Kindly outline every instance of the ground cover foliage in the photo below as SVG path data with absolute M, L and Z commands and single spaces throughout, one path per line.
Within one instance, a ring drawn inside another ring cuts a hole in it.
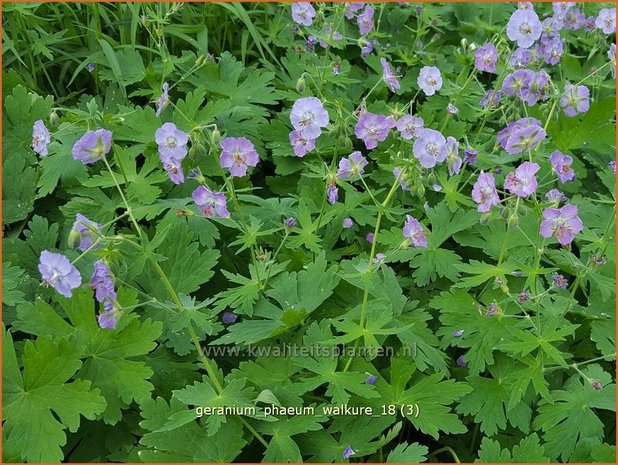
M 15 462 L 453 462 L 615 462 L 615 8 L 603 3 L 397 3 L 221 3 L 3 4 L 3 258 L 3 460 Z M 244 409 L 243 413 L 207 414 L 213 408 Z M 295 414 L 302 406 L 316 409 L 314 414 Z M 332 406 L 352 408 L 336 416 Z M 286 416 L 272 407 L 293 408 Z

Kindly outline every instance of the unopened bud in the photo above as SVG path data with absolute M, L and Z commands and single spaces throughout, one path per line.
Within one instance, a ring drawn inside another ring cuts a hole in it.
M 216 127 L 211 133 L 211 138 L 210 136 L 211 142 L 211 144 L 213 147 L 218 145 L 221 137 L 219 130 Z
M 297 92 L 302 94 L 304 92 L 305 88 L 305 80 L 302 74 L 298 80 L 297 79 L 296 88 Z
M 425 192 L 425 188 L 424 185 L 419 183 L 416 187 L 416 193 L 419 198 L 425 197 L 424 196 Z
M 475 43 L 471 43 L 469 47 L 469 51 L 474 52 L 477 48 L 476 44 Z
M 486 213 L 482 213 L 480 217 L 480 223 L 483 225 L 489 224 L 488 223 L 491 217 L 491 212 L 484 212 Z
M 465 50 L 467 47 L 467 45 L 468 43 L 466 38 L 462 38 L 460 42 L 461 47 Z
M 56 111 L 54 109 L 51 114 L 49 120 L 51 125 L 54 126 L 58 123 L 58 115 Z
M 516 227 L 518 224 L 518 215 L 515 213 L 514 213 L 509 217 L 508 221 L 509 227 Z
M 75 229 L 72 229 L 69 235 L 68 240 L 68 246 L 72 249 L 76 249 L 80 246 L 81 242 L 81 235 L 79 231 Z

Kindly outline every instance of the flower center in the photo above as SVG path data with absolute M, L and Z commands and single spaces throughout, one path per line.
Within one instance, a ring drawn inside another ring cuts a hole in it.
M 172 148 L 176 148 L 177 144 L 177 140 L 173 137 L 172 138 L 171 136 L 167 138 L 166 143 L 165 142 L 166 147 L 172 149 Z
M 433 143 L 428 143 L 426 146 L 426 150 L 429 155 L 433 157 L 437 157 L 439 153 L 439 148 L 437 144 Z

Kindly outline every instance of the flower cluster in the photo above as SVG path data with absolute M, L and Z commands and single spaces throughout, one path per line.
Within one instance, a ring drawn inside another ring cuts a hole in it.
M 188 153 L 187 145 L 189 138 L 187 134 L 176 127 L 175 123 L 164 123 L 155 133 L 155 140 L 158 145 L 159 155 L 160 160 L 169 176 L 171 181 L 176 184 L 180 184 L 184 182 L 184 173 L 182 167 L 182 161 Z

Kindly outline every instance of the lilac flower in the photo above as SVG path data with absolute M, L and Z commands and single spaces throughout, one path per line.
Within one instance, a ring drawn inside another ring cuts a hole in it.
M 352 219 L 348 217 L 347 217 L 343 219 L 342 225 L 344 229 L 349 229 L 353 227 L 353 223 L 354 224 Z
M 616 176 L 616 161 L 614 160 L 611 161 L 607 164 L 612 168 L 614 176 L 615 174 Z
M 546 39 L 544 37 L 541 41 L 542 50 L 544 58 L 545 64 L 557 65 L 562 57 L 563 53 L 563 40 L 557 36 Z
M 53 287 L 60 294 L 68 298 L 72 297 L 72 290 L 81 285 L 81 276 L 78 270 L 69 261 L 64 255 L 53 253 L 46 250 L 41 252 L 38 268 L 45 284 Z
M 111 275 L 111 271 L 107 265 L 101 261 L 96 261 L 94 264 L 95 270 L 90 280 L 89 284 L 95 291 L 95 296 L 98 302 L 111 301 L 115 301 L 117 297 L 115 290 L 115 285 Z
M 571 8 L 575 6 L 576 2 L 553 2 L 552 4 L 552 8 L 554 15 L 559 16 L 564 16 Z
M 112 132 L 104 129 L 99 129 L 95 131 L 88 131 L 73 145 L 72 152 L 73 158 L 85 164 L 92 164 L 101 159 L 110 151 L 112 142 Z
M 433 187 L 434 191 L 439 192 L 443 189 L 443 186 L 437 183 L 433 183 L 435 184 L 432 184 L 432 189 Z
M 478 212 L 484 213 L 489 212 L 492 207 L 499 204 L 500 200 L 496 188 L 494 178 L 492 174 L 481 171 L 476 182 L 473 187 L 472 194 L 472 199 L 478 204 Z
M 531 59 L 531 52 L 526 48 L 522 48 L 520 47 L 515 50 L 511 56 L 509 60 L 509 64 L 516 69 L 521 69 L 526 67 Z
M 507 25 L 507 36 L 512 41 L 516 41 L 519 47 L 528 48 L 540 37 L 542 30 L 542 25 L 536 13 L 531 9 L 524 10 L 516 10 L 512 15 Z
M 179 161 L 185 157 L 188 151 L 187 144 L 189 139 L 187 134 L 181 130 L 177 128 L 175 124 L 167 122 L 155 131 L 155 140 L 158 145 L 161 160 L 173 159 Z
M 464 151 L 464 155 L 463 162 L 468 164 L 471 165 L 476 165 L 477 159 L 478 151 L 474 149 L 471 147 L 467 147 Z
M 88 71 L 91 73 L 93 73 L 95 69 L 95 64 L 93 63 L 89 63 L 87 66 Z
M 237 318 L 236 314 L 230 311 L 225 311 L 222 315 L 222 322 L 225 324 L 231 324 L 235 322 Z
M 564 16 L 559 16 L 555 15 L 547 18 L 542 21 L 542 32 L 541 39 L 558 35 L 560 31 L 564 26 Z
M 505 179 L 504 186 L 508 191 L 520 197 L 527 197 L 535 192 L 538 186 L 535 174 L 540 170 L 540 165 L 526 161 L 519 166 L 518 166 L 516 170 L 509 173 Z
M 376 265 L 380 264 L 386 257 L 387 256 L 383 253 L 377 253 L 374 258 L 373 260 L 373 264 Z
M 100 328 L 105 329 L 115 329 L 120 315 L 120 309 L 116 307 L 113 302 L 108 301 L 104 301 L 104 311 L 97 316 L 97 320 Z
M 563 275 L 554 273 L 552 276 L 552 280 L 555 286 L 558 288 L 566 289 L 568 286 L 568 281 Z
M 568 30 L 577 30 L 581 28 L 584 24 L 586 19 L 582 12 L 578 8 L 573 8 L 565 15 L 563 19 L 564 23 L 564 28 Z M 615 31 L 615 25 L 614 28 Z
M 333 66 L 332 71 L 333 69 L 333 75 L 337 76 L 338 75 L 341 73 L 341 64 L 340 62 L 336 62 Z
M 576 86 L 569 84 L 565 85 L 564 92 L 560 100 L 560 104 L 567 116 L 572 117 L 580 113 L 585 113 L 589 110 L 590 104 L 589 98 L 590 92 L 588 88 L 582 85 Z
M 418 131 L 424 127 L 424 122 L 422 118 L 414 116 L 408 114 L 403 116 L 397 121 L 396 126 L 402 138 L 407 140 L 418 137 Z
M 329 182 L 327 186 L 326 193 L 328 201 L 331 205 L 333 205 L 337 202 L 339 197 L 338 194 L 338 188 L 335 181 L 334 180 L 330 182 Z
M 545 196 L 549 201 L 555 203 L 557 206 L 561 201 L 565 201 L 566 196 L 561 192 L 557 189 L 554 188 L 547 192 Z
M 443 162 L 446 158 L 448 151 L 446 145 L 446 138 L 438 131 L 426 128 L 419 131 L 419 136 L 415 142 L 413 148 L 413 154 L 420 162 L 423 167 L 428 168 L 432 168 L 439 162 Z
M 401 179 L 400 182 L 400 187 L 405 191 L 411 191 L 410 187 L 407 182 L 406 179 Z M 396 180 L 397 178 L 398 180 L 401 171 L 397 166 L 393 170 L 393 174 Z
M 309 26 L 313 23 L 313 19 L 316 15 L 316 11 L 310 2 L 303 2 L 301 3 L 293 3 L 291 8 L 293 21 L 300 25 Z
M 245 176 L 249 166 L 256 167 L 259 161 L 259 157 L 252 142 L 246 138 L 242 137 L 238 138 L 230 137 L 225 137 L 220 143 L 222 152 L 219 158 L 221 166 L 229 169 L 231 175 L 235 177 L 240 177 Z
M 377 380 L 378 379 L 376 375 L 371 374 L 367 373 L 369 375 L 366 381 L 365 380 L 365 384 L 372 385 L 374 385 Z
M 450 115 L 454 116 L 458 114 L 459 112 L 458 108 L 453 105 L 454 104 L 448 103 L 447 107 L 447 111 Z
M 359 41 L 359 45 L 361 45 L 361 57 L 365 58 L 366 57 L 370 55 L 374 48 L 373 43 L 373 42 L 368 40 L 360 39 Z
M 616 8 L 605 8 L 600 10 L 595 22 L 597 28 L 602 30 L 603 33 L 607 35 L 615 33 L 616 29 Z
M 78 249 L 84 252 L 92 246 L 97 236 L 101 235 L 101 225 L 90 220 L 80 213 L 76 213 L 76 220 L 73 225 L 71 234 L 76 234 L 79 239 Z
M 452 336 L 455 337 L 459 338 L 460 337 L 463 335 L 464 331 L 463 329 L 459 329 L 452 333 Z
M 368 163 L 366 159 L 362 155 L 360 151 L 355 151 L 347 158 L 342 158 L 339 163 L 339 168 L 337 173 L 338 179 L 345 179 L 356 180 L 360 178 L 364 172 L 364 168 Z
M 485 317 L 488 317 L 493 315 L 497 313 L 498 307 L 496 303 L 495 302 L 491 302 L 493 303 L 490 303 L 487 310 L 485 314 Z
M 337 31 L 333 31 L 331 25 L 326 25 L 322 34 L 318 39 L 319 45 L 323 48 L 327 49 L 329 45 L 327 41 L 331 39 L 335 41 L 341 40 L 344 37 Z
M 593 16 L 587 17 L 584 23 L 584 31 L 587 32 L 591 32 L 595 29 L 596 25 L 596 18 Z
M 456 364 L 461 367 L 465 368 L 467 365 L 466 361 L 465 360 L 463 355 L 460 355 L 456 360 Z
M 364 2 L 354 2 L 350 3 L 345 3 L 345 15 L 347 19 L 352 19 L 354 16 L 356 12 L 357 12 L 365 6 Z
M 396 77 L 392 72 L 389 63 L 382 57 L 380 60 L 383 70 L 383 79 L 386 83 L 390 90 L 394 93 L 401 87 Z
M 529 292 L 528 291 L 524 289 L 518 295 L 518 301 L 520 305 L 522 305 L 527 302 L 530 298 Z
M 370 232 L 368 233 L 367 233 L 366 237 L 365 237 L 368 243 L 369 242 L 371 244 L 373 243 L 374 237 L 374 233 Z
M 355 135 L 364 142 L 367 149 L 369 150 L 377 147 L 378 142 L 384 141 L 388 136 L 389 132 L 396 124 L 394 118 L 375 114 L 366 111 L 361 114 L 355 127 Z
M 344 449 L 343 454 L 343 459 L 345 460 L 356 453 L 352 448 L 351 445 L 349 445 Z
M 370 5 L 366 5 L 364 12 L 357 17 L 357 22 L 359 29 L 360 35 L 365 35 L 371 32 L 373 28 L 373 21 L 374 9 Z
M 590 258 L 591 264 L 592 262 L 595 266 L 595 267 L 599 268 L 603 266 L 607 263 L 607 259 L 603 256 L 597 253 L 594 253 Z
M 220 192 L 212 192 L 207 186 L 200 186 L 192 192 L 192 196 L 194 201 L 203 215 L 209 218 L 216 217 L 214 216 L 225 218 L 229 217 L 230 215 L 227 209 L 227 200 L 224 193 Z
M 427 96 L 431 96 L 435 94 L 435 92 L 441 89 L 443 83 L 441 73 L 437 67 L 429 66 L 424 66 L 420 71 L 419 75 L 417 79 L 417 83 L 420 88 Z
M 549 208 L 544 209 L 543 214 L 543 220 L 540 226 L 540 235 L 546 238 L 555 237 L 561 245 L 565 246 L 569 244 L 573 241 L 575 235 L 583 230 L 583 224 L 581 220 L 578 216 L 578 210 L 576 206 L 568 204 L 559 209 Z
M 508 124 L 507 127 L 500 131 L 497 135 L 498 144 L 510 154 L 517 154 L 526 151 L 532 151 L 540 141 L 544 140 L 546 136 L 546 132 L 541 126 L 540 121 L 534 118 L 521 118 L 521 119 Z
M 290 228 L 292 228 L 296 226 L 297 224 L 297 222 L 295 218 L 291 217 L 284 219 L 284 223 L 285 227 Z
M 420 222 L 411 216 L 406 214 L 406 221 L 403 228 L 403 235 L 410 240 L 411 244 L 415 247 L 426 248 L 427 246 L 427 241 L 424 229 Z
M 168 103 L 168 98 L 169 84 L 165 81 L 162 86 L 162 93 L 157 102 L 156 116 L 158 117 Z
M 448 153 L 447 158 L 446 158 L 449 175 L 452 176 L 460 173 L 461 167 L 463 162 L 459 155 L 459 144 L 455 138 L 449 136 L 446 142 L 446 146 Z
M 475 66 L 477 70 L 492 73 L 496 73 L 496 65 L 498 60 L 498 56 L 496 47 L 491 43 L 487 43 L 476 51 L 475 56 Z
M 481 106 L 486 109 L 489 108 L 497 108 L 499 103 L 501 99 L 502 93 L 500 90 L 494 90 L 490 89 L 481 100 L 480 103 Z
M 507 95 L 514 95 L 525 101 L 525 95 L 527 91 L 529 91 L 534 72 L 526 69 L 520 69 L 506 76 L 502 84 L 502 92 Z
M 184 183 L 184 172 L 182 168 L 182 159 L 178 159 L 171 157 L 165 157 L 160 154 L 160 159 L 163 165 L 163 167 L 168 174 L 171 181 L 178 185 Z
M 552 165 L 552 168 L 558 177 L 561 183 L 573 180 L 575 177 L 575 173 L 571 166 L 573 160 L 572 157 L 564 155 L 560 151 L 556 150 L 552 154 L 549 161 Z
M 308 151 L 309 152 L 315 148 L 315 139 L 310 139 L 306 138 L 302 131 L 295 130 L 295 131 L 290 132 L 289 137 L 294 152 L 297 157 L 304 157 Z
M 526 10 L 529 9 L 534 11 L 534 5 L 530 2 L 518 2 L 518 6 L 517 4 L 518 9 L 522 10 Z
M 611 68 L 612 76 L 615 80 L 616 76 L 616 44 L 612 43 L 610 46 L 610 48 L 607 53 L 608 58 L 612 64 Z
M 45 157 L 48 155 L 48 147 L 47 147 L 51 140 L 51 135 L 47 128 L 42 120 L 38 120 L 33 124 L 32 143 L 32 147 L 35 153 L 39 154 L 40 156 Z
M 290 118 L 294 129 L 302 132 L 305 138 L 310 139 L 317 139 L 321 134 L 322 128 L 327 126 L 329 122 L 329 116 L 322 103 L 317 97 L 306 97 L 296 100 L 292 107 Z

